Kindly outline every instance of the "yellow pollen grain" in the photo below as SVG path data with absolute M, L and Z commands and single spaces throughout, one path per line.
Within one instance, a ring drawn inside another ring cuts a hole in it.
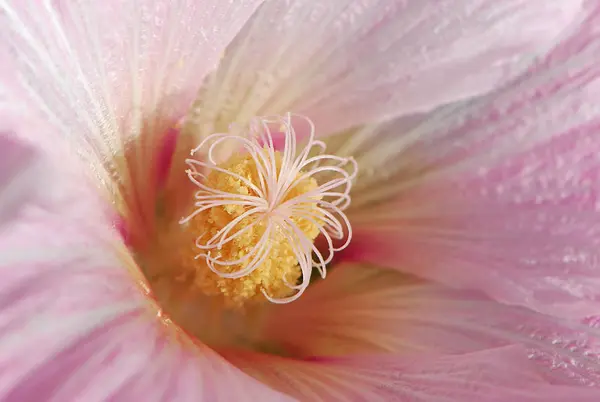
M 233 307 L 239 307 L 249 302 L 256 302 L 266 300 L 260 289 L 264 289 L 268 295 L 274 298 L 283 298 L 295 293 L 285 282 L 295 285 L 302 276 L 298 261 L 288 240 L 279 231 L 273 231 L 269 239 L 271 249 L 265 261 L 248 275 L 237 279 L 224 278 L 211 271 L 206 264 L 205 258 L 194 258 L 200 252 L 193 241 L 189 242 L 189 247 L 181 254 L 183 266 L 194 273 L 194 285 L 207 295 L 222 296 L 226 304 Z M 229 223 L 247 211 L 250 207 L 239 205 L 226 205 L 213 207 L 196 215 L 188 224 L 186 231 L 195 239 L 200 236 L 200 243 L 205 243 Z M 226 261 L 238 260 L 251 252 L 266 230 L 266 224 L 262 222 L 256 224 L 249 230 L 224 245 L 218 252 L 221 260 Z M 253 189 L 240 180 L 225 173 L 214 170 L 207 177 L 206 183 L 209 187 L 232 194 L 257 196 Z M 232 158 L 220 167 L 243 177 L 260 188 L 260 180 L 253 157 L 241 155 Z M 314 178 L 308 178 L 297 183 L 288 193 L 283 202 L 316 189 L 319 185 Z M 292 215 L 291 219 L 312 243 L 320 232 L 318 227 L 310 221 Z M 216 265 L 219 271 L 228 273 L 240 271 L 245 268 L 246 264 L 228 266 Z M 252 215 L 241 220 L 234 229 L 234 233 L 255 221 L 257 217 Z M 281 163 L 281 154 L 276 151 L 275 159 L 279 171 Z M 317 208 L 315 203 L 311 208 Z

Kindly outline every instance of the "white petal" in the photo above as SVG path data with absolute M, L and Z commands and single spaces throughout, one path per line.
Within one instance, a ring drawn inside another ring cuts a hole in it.
M 256 115 L 279 114 L 290 111 L 306 115 L 314 121 L 318 131 L 328 133 L 366 122 L 432 108 L 443 103 L 483 93 L 506 82 L 551 46 L 580 11 L 581 0 L 540 1 L 520 0 L 465 0 L 461 1 L 385 0 L 316 2 L 311 0 L 272 1 L 264 5 L 232 44 L 216 75 L 206 86 L 198 105 L 203 114 L 201 128 L 205 126 L 220 132 L 232 121 L 244 122 Z
M 21 104 L 34 117 L 43 119 L 51 131 L 72 142 L 83 156 L 103 162 L 122 149 L 126 136 L 139 134 L 145 114 L 161 109 L 160 113 L 174 119 L 182 116 L 195 94 L 204 76 L 213 69 L 225 47 L 262 0 L 223 1 L 219 0 L 194 1 L 190 0 L 74 1 L 0 0 L 0 91 L 13 104 Z M 47 133 L 44 138 L 37 133 L 36 141 L 51 144 L 57 138 Z

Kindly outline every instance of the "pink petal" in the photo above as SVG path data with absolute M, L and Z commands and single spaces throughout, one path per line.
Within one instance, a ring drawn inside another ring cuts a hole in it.
M 11 1 L 0 4 L 0 102 L 7 105 L 13 118 L 28 122 L 34 121 L 44 128 L 40 131 L 28 129 L 16 131 L 49 152 L 59 162 L 64 163 L 63 156 L 54 152 L 56 148 L 70 147 L 71 161 L 74 154 L 87 163 L 83 170 L 91 175 L 106 196 L 118 200 L 121 215 L 127 215 L 127 225 L 123 225 L 132 243 L 144 241 L 154 230 L 152 216 L 156 210 L 157 188 L 167 180 L 161 160 L 168 163 L 170 155 L 161 152 L 168 132 L 188 110 L 205 76 L 215 68 L 225 48 L 262 1 L 183 0 L 85 1 L 52 0 L 41 3 L 35 0 Z M 177 170 L 178 177 L 185 177 L 182 171 Z M 173 215 L 180 217 L 181 211 L 173 211 Z
M 600 101 L 600 66 L 597 62 L 600 40 L 596 27 L 600 24 L 600 6 L 594 6 L 593 12 L 575 33 L 532 71 L 504 90 L 466 106 L 444 108 L 399 136 L 392 125 L 382 130 L 379 143 L 363 153 L 372 164 L 363 163 L 366 178 L 354 194 L 354 211 L 349 213 L 355 229 L 353 258 L 366 260 L 455 286 L 480 289 L 502 302 L 524 305 L 545 313 L 578 319 L 597 313 L 600 308 L 600 234 L 599 195 L 600 161 L 598 157 L 600 117 L 597 106 Z
M 0 132 L 0 227 L 10 221 L 17 218 L 19 212 L 24 204 L 34 200 L 41 196 L 40 183 L 50 179 L 46 173 L 44 165 L 40 160 L 42 156 L 34 150 L 32 146 L 16 140 L 7 136 Z
M 51 317 L 30 315 L 29 328 L 6 335 L 1 367 L 4 374 L 0 383 L 0 391 L 3 401 L 55 400 L 118 401 L 142 400 L 147 401 L 241 401 L 246 400 L 291 401 L 292 399 L 251 378 L 206 347 L 178 338 L 175 332 L 168 333 L 149 312 L 142 308 L 131 311 L 126 306 L 105 300 L 106 306 L 74 314 L 62 314 L 60 320 L 45 321 Z
M 100 161 L 122 150 L 126 137 L 139 135 L 141 128 L 155 125 L 148 115 L 159 108 L 161 115 L 173 118 L 182 116 L 194 98 L 204 76 L 215 67 L 224 49 L 262 0 L 223 1 L 219 0 L 179 0 L 91 1 L 77 2 L 62 0 L 47 1 L 42 4 L 35 0 L 9 1 L 0 6 L 0 40 L 1 82 L 7 89 L 12 104 L 18 104 L 46 120 L 47 125 L 73 144 L 84 157 Z
M 440 357 L 431 356 L 405 357 L 390 355 L 378 355 L 344 358 L 319 358 L 303 361 L 261 355 L 231 356 L 231 360 L 254 376 L 301 400 L 320 401 L 405 401 L 417 402 L 480 401 L 552 401 L 561 402 L 568 400 L 581 402 L 596 401 L 600 394 L 598 389 L 551 386 L 535 375 L 522 350 L 514 346 L 461 355 Z M 574 399 L 564 399 L 567 395 Z
M 562 321 L 521 308 L 502 305 L 474 292 L 452 290 L 395 272 L 367 266 L 344 264 L 336 267 L 328 277 L 309 289 L 301 299 L 289 305 L 271 307 L 266 317 L 263 336 L 269 344 L 276 345 L 292 355 L 301 357 L 381 353 L 416 354 L 461 354 L 514 344 L 519 344 L 527 348 L 530 358 L 537 363 L 541 374 L 553 383 L 600 385 L 600 330 L 577 323 Z
M 2 378 L 2 400 L 10 401 L 49 400 L 124 401 L 140 400 L 149 401 L 252 401 L 256 400 L 291 401 L 292 399 L 253 379 L 204 346 L 192 344 L 176 337 L 175 332 L 167 333 L 145 309 L 127 313 L 122 310 L 106 308 L 102 310 L 91 310 L 79 317 L 65 317 L 42 336 L 37 336 L 27 333 L 27 340 L 19 343 L 14 355 L 5 356 L 5 370 L 10 373 Z M 61 342 L 52 342 L 58 337 Z
M 244 121 L 253 116 L 293 111 L 313 118 L 320 133 L 330 133 L 366 122 L 432 108 L 444 103 L 484 93 L 515 76 L 536 56 L 554 44 L 557 37 L 573 20 L 580 10 L 582 1 L 576 0 L 563 0 L 548 2 L 535 2 L 524 0 L 471 0 L 465 1 L 377 0 L 358 2 L 347 0 L 330 1 L 323 5 L 307 0 L 288 2 L 269 2 L 263 6 L 230 48 L 215 78 L 206 86 L 204 108 L 206 123 L 225 121 Z
M 41 205 L 33 204 L 23 209 L 18 220 L 14 221 L 10 231 L 0 231 L 0 385 L 0 400 L 7 401 L 58 400 L 63 401 L 186 401 L 291 400 L 244 374 L 203 345 L 194 345 L 182 334 L 163 325 L 151 300 L 146 294 L 144 282 L 127 251 L 99 209 L 86 209 L 96 203 L 70 188 L 85 187 L 85 182 L 72 182 L 67 175 L 56 175 L 65 180 L 48 183 L 60 196 L 51 198 Z

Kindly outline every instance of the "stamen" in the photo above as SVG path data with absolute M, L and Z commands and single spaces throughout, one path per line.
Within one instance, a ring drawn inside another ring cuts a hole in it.
M 190 153 L 194 157 L 186 160 L 188 177 L 199 189 L 195 195 L 194 210 L 179 222 L 196 235 L 194 264 L 188 261 L 196 272 L 196 283 L 208 294 L 221 294 L 233 304 L 240 305 L 261 295 L 273 303 L 286 303 L 297 299 L 308 287 L 313 267 L 325 278 L 327 265 L 332 261 L 334 253 L 347 247 L 352 237 L 351 225 L 343 211 L 350 203 L 350 190 L 357 171 L 357 165 L 353 158 L 345 158 L 324 154 L 327 145 L 315 139 L 314 125 L 308 119 L 288 114 L 282 117 L 256 118 L 247 131 L 228 134 L 214 134 L 207 137 Z M 299 146 L 294 127 L 301 118 L 308 126 L 305 145 Z M 313 242 L 318 236 L 322 236 L 327 249 L 323 253 Z M 218 160 L 217 156 L 223 148 L 231 149 L 229 160 Z M 276 149 L 276 139 L 283 139 L 282 149 Z

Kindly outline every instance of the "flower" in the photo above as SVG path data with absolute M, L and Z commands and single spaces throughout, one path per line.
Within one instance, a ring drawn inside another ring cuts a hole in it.
M 0 1 L 0 114 L 0 273 L 0 396 L 7 401 L 50 400 L 120 401 L 373 400 L 597 401 L 600 372 L 598 357 L 597 214 L 598 76 L 600 6 L 593 1 L 558 0 L 551 3 L 520 0 L 416 1 L 185 1 L 6 1 Z

